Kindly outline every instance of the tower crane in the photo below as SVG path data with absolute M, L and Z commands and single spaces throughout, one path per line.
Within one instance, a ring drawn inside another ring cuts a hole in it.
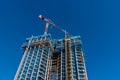
M 44 21 L 46 22 L 46 24 L 44 34 L 47 34 L 49 25 L 51 25 L 51 26 L 56 28 L 60 30 L 65 33 L 65 37 L 68 37 L 69 35 L 69 33 L 64 29 L 57 25 L 49 19 L 44 17 L 45 16 L 39 15 L 39 18 Z

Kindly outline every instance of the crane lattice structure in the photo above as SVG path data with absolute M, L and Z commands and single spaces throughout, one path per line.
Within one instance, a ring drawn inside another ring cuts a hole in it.
M 50 24 L 51 26 L 56 28 L 63 32 L 64 32 L 65 36 L 68 37 L 69 35 L 69 33 L 64 29 L 57 25 L 52 21 L 49 19 L 48 19 L 41 15 L 39 15 L 39 18 L 44 21 L 46 22 L 46 25 L 44 33 L 45 34 L 49 33 L 48 32 L 48 28 Z

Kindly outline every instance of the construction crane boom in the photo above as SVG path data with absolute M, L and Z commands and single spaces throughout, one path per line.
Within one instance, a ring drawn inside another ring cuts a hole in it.
M 41 15 L 39 15 L 39 18 L 44 21 L 46 22 L 46 26 L 45 29 L 44 34 L 47 34 L 49 25 L 53 25 L 51 26 L 55 27 L 65 33 L 65 36 L 68 36 L 69 34 L 66 30 L 55 24 L 54 25 L 54 21 L 53 23 L 50 19 L 48 19 Z

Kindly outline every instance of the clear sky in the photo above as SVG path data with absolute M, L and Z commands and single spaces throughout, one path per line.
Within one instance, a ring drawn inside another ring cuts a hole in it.
M 88 76 L 89 80 L 120 80 L 120 27 L 120 1 L 118 0 L 0 0 L 0 80 L 13 80 L 15 74 L 18 68 L 20 61 L 22 57 L 23 53 L 21 46 L 27 37 L 29 37 L 32 35 L 39 35 L 43 34 L 44 30 L 45 23 L 38 18 L 38 15 L 41 14 L 51 19 L 57 24 L 64 28 L 68 31 L 73 35 L 80 35 L 82 40 L 84 53 L 85 53 L 85 58 Z M 54 28 L 50 27 L 48 32 L 52 34 L 52 38 L 60 38 L 64 36 L 64 34 L 58 30 Z

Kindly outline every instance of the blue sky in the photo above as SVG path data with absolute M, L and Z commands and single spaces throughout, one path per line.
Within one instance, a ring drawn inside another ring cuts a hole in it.
M 43 34 L 44 30 L 45 23 L 38 18 L 38 15 L 41 14 L 51 19 L 57 24 L 61 26 L 71 33 L 73 35 L 80 35 L 82 40 L 84 53 L 85 53 L 85 58 L 88 75 L 89 80 L 120 80 L 120 57 L 119 59 L 120 53 L 120 46 L 119 48 L 120 42 L 120 1 L 118 0 L 65 0 L 1 0 L 0 3 L 0 80 L 13 80 L 15 74 L 23 54 L 23 52 L 21 48 L 22 43 L 25 42 L 25 38 L 29 37 L 32 35 L 39 35 Z M 58 30 L 50 27 L 49 30 L 53 38 L 60 38 L 64 36 L 64 34 Z

